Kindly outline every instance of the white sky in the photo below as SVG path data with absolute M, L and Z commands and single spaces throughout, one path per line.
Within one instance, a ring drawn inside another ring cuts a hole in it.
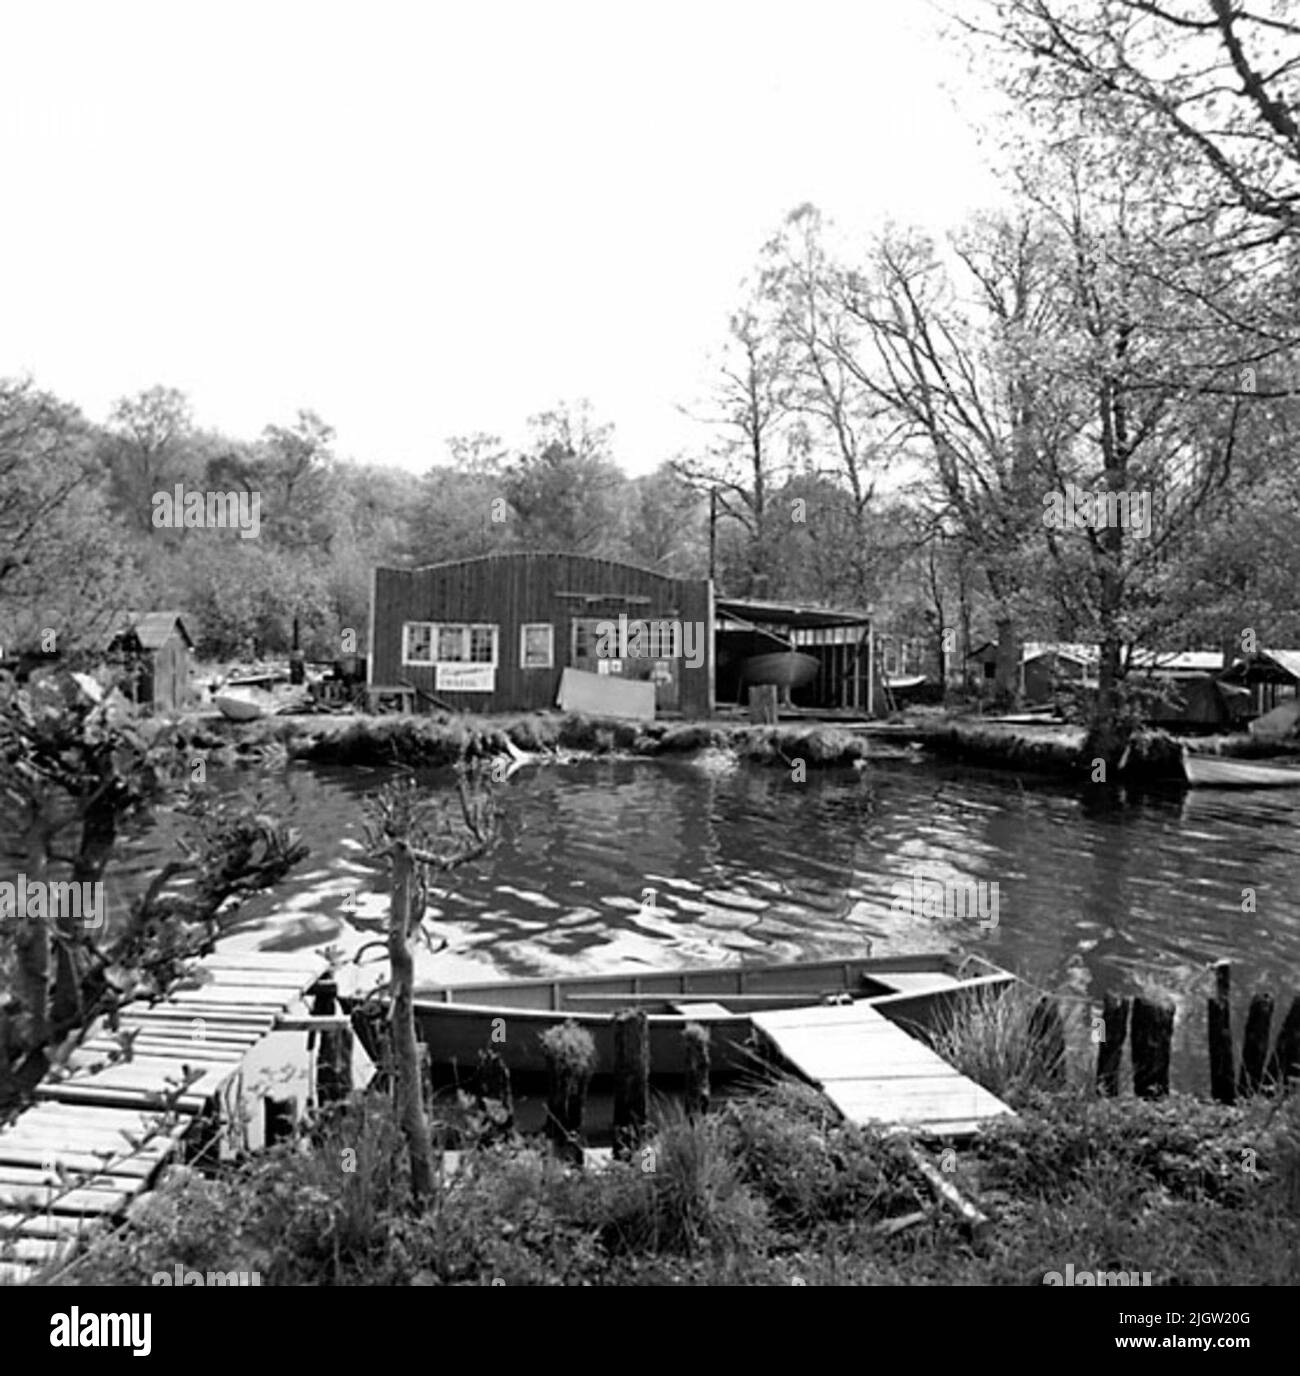
M 675 408 L 700 396 L 741 280 L 788 209 L 809 199 L 847 228 L 888 216 L 943 229 L 992 194 L 971 134 L 938 83 L 960 78 L 961 57 L 936 45 L 925 0 L 691 0 L 680 2 L 391 3 L 0 0 L 0 150 L 6 194 L 0 220 L 0 376 L 25 372 L 102 420 L 115 397 L 159 382 L 188 392 L 200 423 L 247 437 L 310 406 L 337 428 L 341 453 L 418 469 L 445 458 L 444 437 L 479 429 L 520 437 L 525 417 L 563 398 L 589 397 L 599 417 L 615 422 L 618 457 L 640 473 L 702 436 Z

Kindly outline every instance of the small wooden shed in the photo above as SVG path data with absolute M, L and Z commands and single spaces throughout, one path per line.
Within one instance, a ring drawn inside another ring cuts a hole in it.
M 190 665 L 194 643 L 178 610 L 161 610 L 140 615 L 126 614 L 109 634 L 106 650 L 110 661 L 119 664 L 123 671 L 121 689 L 135 704 L 156 711 L 181 711 L 188 705 L 190 698 Z

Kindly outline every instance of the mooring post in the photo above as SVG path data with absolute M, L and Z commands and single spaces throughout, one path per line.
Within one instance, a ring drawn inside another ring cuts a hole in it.
M 686 1023 L 682 1033 L 685 1050 L 685 1109 L 688 1116 L 695 1118 L 707 1114 L 710 1101 L 710 1035 L 707 1027 L 697 1023 Z
M 1293 1000 L 1280 1028 L 1268 1065 L 1267 1078 L 1270 1085 L 1282 1091 L 1290 1080 L 1300 1080 L 1300 994 Z
M 350 1026 L 321 1029 L 316 1064 L 316 1101 L 322 1106 L 340 1101 L 348 1096 L 352 1089 L 352 1066 L 353 1032 Z M 336 981 L 331 973 L 318 980 L 313 989 L 312 1016 L 335 1016 L 338 1010 Z M 310 1031 L 308 1038 L 309 1047 L 316 1034 Z
M 571 1021 L 542 1034 L 541 1039 L 548 1067 L 549 1085 L 547 1108 L 547 1135 L 561 1156 L 579 1166 L 583 1164 L 583 1144 L 581 1136 L 586 1095 L 595 1060 L 595 1045 L 590 1033 Z
M 1211 1089 L 1212 1096 L 1216 1101 L 1230 1105 L 1235 1102 L 1234 1054 L 1231 1031 L 1230 1000 L 1231 966 L 1227 960 L 1221 960 L 1214 965 L 1215 991 L 1207 1002 L 1207 1031 Z
M 1155 991 L 1135 997 L 1131 1011 L 1130 1034 L 1134 1094 L 1143 1098 L 1161 1097 L 1168 1094 L 1171 1047 L 1175 1013 L 1175 1004 L 1168 995 Z
M 615 1013 L 613 1024 L 615 1066 L 614 1107 L 614 1151 L 616 1156 L 625 1157 L 630 1155 L 640 1140 L 649 1116 L 650 1045 L 648 1016 L 644 1010 L 628 1009 Z
M 748 689 L 748 713 L 751 723 L 759 725 L 776 725 L 779 719 L 779 709 L 778 688 L 774 685 L 751 685 Z
M 1112 1097 L 1119 1095 L 1122 1056 L 1128 1028 L 1130 1009 L 1130 999 L 1112 994 L 1106 994 L 1103 1001 L 1102 1018 L 1102 1038 L 1098 1050 L 1096 1080 L 1099 1092 Z
M 1263 1083 L 1268 1052 L 1274 1002 L 1271 994 L 1261 991 L 1251 996 L 1243 1039 L 1242 1055 L 1237 1090 L 1240 1097 L 1249 1097 L 1258 1092 Z
M 493 1049 L 480 1051 L 478 1063 L 478 1093 L 481 1102 L 490 1101 L 500 1105 L 503 1115 L 499 1125 L 502 1131 L 509 1132 L 514 1129 L 514 1108 L 512 1086 L 509 1069 L 501 1055 Z
M 1055 999 L 1045 996 L 1037 1002 L 1030 1016 L 1029 1033 L 1034 1049 L 1034 1056 L 1047 1081 L 1051 1083 L 1060 1083 L 1066 1076 L 1066 1040 L 1064 1023 L 1059 1005 Z
M 264 1102 L 265 1145 L 269 1147 L 292 1137 L 296 1116 L 296 1101 L 293 1097 L 279 1098 L 267 1097 Z

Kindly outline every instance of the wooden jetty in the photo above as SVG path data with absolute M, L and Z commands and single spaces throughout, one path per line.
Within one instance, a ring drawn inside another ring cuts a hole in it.
M 246 1060 L 274 1030 L 300 1030 L 306 1025 L 304 995 L 328 970 L 327 962 L 313 953 L 217 953 L 198 960 L 162 1001 L 129 1003 L 118 1011 L 116 1031 L 102 1017 L 94 1022 L 65 1062 L 51 1071 L 34 1092 L 38 1102 L 0 1131 L 0 1283 L 24 1283 L 68 1258 L 89 1230 L 116 1217 L 152 1184 L 201 1120 L 218 1124 L 239 1111 Z
M 945 1136 L 969 1135 L 990 1119 L 1010 1114 L 1012 1110 L 988 1091 L 958 1072 L 934 1051 L 870 1005 L 861 1001 L 844 1005 L 818 1006 L 753 1013 L 752 1021 L 785 1062 L 818 1087 L 850 1123 L 864 1125 L 871 1122 Z

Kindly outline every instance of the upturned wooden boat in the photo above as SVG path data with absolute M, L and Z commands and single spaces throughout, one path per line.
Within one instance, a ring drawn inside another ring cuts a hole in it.
M 1183 764 L 1187 782 L 1193 787 L 1236 788 L 1300 787 L 1300 769 L 1257 763 L 1248 760 L 1183 752 Z
M 751 656 L 743 661 L 740 670 L 741 681 L 746 685 L 773 685 L 788 691 L 805 685 L 815 677 L 819 667 L 818 661 L 813 657 L 794 651 L 780 651 Z
M 275 706 L 273 697 L 268 693 L 249 687 L 228 687 L 214 697 L 215 706 L 229 719 L 237 721 L 249 721 L 271 713 Z
M 539 1035 L 571 1019 L 591 1033 L 596 1044 L 596 1077 L 611 1074 L 614 1066 L 613 1013 L 624 1008 L 642 1008 L 648 1015 L 652 1072 L 657 1079 L 682 1077 L 685 1067 L 682 1029 L 692 1021 L 709 1027 L 711 1070 L 715 1079 L 726 1079 L 755 1066 L 749 1044 L 752 1012 L 842 1001 L 867 1001 L 892 1020 L 915 1030 L 931 1027 L 944 1009 L 965 993 L 1008 986 L 1016 978 L 979 957 L 939 954 L 717 967 L 636 974 L 473 983 L 450 986 L 416 999 L 417 1026 L 438 1079 L 474 1073 L 481 1050 L 499 1052 L 515 1077 L 542 1076 L 547 1071 Z

